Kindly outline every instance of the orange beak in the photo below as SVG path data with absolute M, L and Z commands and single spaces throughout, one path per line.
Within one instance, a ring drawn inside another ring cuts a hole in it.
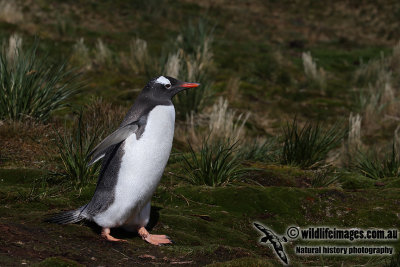
M 198 87 L 200 84 L 198 83 L 182 83 L 184 84 L 180 85 L 181 87 L 190 88 Z

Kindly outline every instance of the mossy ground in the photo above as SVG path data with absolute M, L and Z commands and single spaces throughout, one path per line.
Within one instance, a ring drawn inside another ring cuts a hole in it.
M 54 187 L 37 183 L 48 175 L 42 171 L 25 169 L 9 169 L 0 171 L 1 182 L 0 193 L 1 205 L 0 209 L 1 253 L 0 262 L 8 266 L 18 263 L 37 264 L 39 266 L 49 266 L 54 263 L 62 266 L 136 264 L 171 264 L 227 266 L 256 266 L 267 264 L 272 266 L 280 265 L 271 248 L 258 244 L 260 233 L 252 227 L 252 222 L 259 221 L 280 235 L 284 235 L 288 226 L 294 225 L 302 227 L 317 225 L 340 227 L 379 228 L 390 229 L 399 227 L 399 188 L 370 186 L 369 188 L 353 189 L 322 188 L 318 189 L 286 186 L 264 186 L 239 183 L 219 188 L 192 186 L 183 182 L 171 186 L 171 180 L 166 175 L 153 198 L 152 207 L 151 232 L 168 234 L 175 242 L 173 246 L 155 247 L 144 242 L 137 235 L 116 229 L 114 233 L 116 237 L 128 239 L 128 243 L 109 243 L 100 238 L 100 228 L 90 223 L 83 223 L 75 225 L 56 225 L 42 222 L 48 215 L 61 210 L 73 209 L 89 201 L 95 185 L 86 186 L 79 192 L 72 190 L 63 191 L 63 186 Z M 300 244 L 311 244 L 304 241 L 292 241 L 285 244 L 285 249 L 293 265 L 334 265 L 339 263 L 354 264 L 367 264 L 371 266 L 380 266 L 389 260 L 385 257 L 342 257 L 338 256 L 306 257 L 295 255 L 294 246 Z M 284 174 L 295 179 L 300 170 L 295 169 Z M 380 243 L 397 247 L 397 243 Z M 270 168 L 271 173 L 276 172 L 276 168 Z
M 260 233 L 253 228 L 252 222 L 259 221 L 280 235 L 284 235 L 288 225 L 375 228 L 400 228 L 400 178 L 387 178 L 377 181 L 352 172 L 342 172 L 337 186 L 310 188 L 314 173 L 294 167 L 251 162 L 247 164 L 259 169 L 248 173 L 242 180 L 221 188 L 191 185 L 176 176 L 180 171 L 178 157 L 172 157 L 160 185 L 153 198 L 151 232 L 169 235 L 175 242 L 173 246 L 154 247 L 141 240 L 137 235 L 117 230 L 114 236 L 127 239 L 129 243 L 108 243 L 100 237 L 100 229 L 94 224 L 56 225 L 43 222 L 44 218 L 55 212 L 76 208 L 90 200 L 95 186 L 94 182 L 81 188 L 74 188 L 65 178 L 53 175 L 62 167 L 54 143 L 55 135 L 53 130 L 71 121 L 71 113 L 95 95 L 128 109 L 148 78 L 121 67 L 118 61 L 109 66 L 94 68 L 90 71 L 82 72 L 82 79 L 88 83 L 70 102 L 70 108 L 55 112 L 49 124 L 11 124 L 0 122 L 0 265 L 75 266 L 158 265 L 275 266 L 280 264 L 271 247 L 259 245 Z M 147 40 L 150 54 L 158 58 L 165 43 L 176 40 L 182 26 L 204 17 L 215 27 L 213 49 L 215 65 L 211 77 L 214 83 L 213 97 L 222 96 L 229 97 L 231 106 L 241 111 L 252 111 L 252 116 L 245 126 L 250 137 L 269 136 L 276 132 L 296 115 L 300 119 L 318 120 L 331 124 L 339 120 L 346 121 L 352 109 L 353 74 L 361 63 L 388 54 L 395 43 L 400 39 L 399 25 L 400 3 L 376 0 L 350 3 L 346 1 L 194 1 L 190 0 L 170 1 L 56 1 L 42 0 L 23 2 L 24 21 L 16 24 L 0 21 L 0 39 L 5 39 L 15 32 L 23 36 L 23 46 L 27 47 L 39 37 L 39 53 L 48 55 L 49 60 L 54 62 L 70 58 L 74 42 L 83 37 L 89 49 L 94 49 L 97 39 L 101 38 L 116 56 L 121 52 L 128 53 L 130 40 L 137 37 Z M 284 245 L 292 266 L 346 266 L 350 265 L 381 266 L 389 261 L 388 257 L 367 256 L 347 257 L 338 256 L 302 257 L 294 254 L 294 246 L 308 242 L 293 241 Z M 310 51 L 318 65 L 327 71 L 329 82 L 323 94 L 306 82 L 302 65 L 301 53 Z M 391 139 L 393 129 L 374 132 L 365 142 L 374 143 Z M 239 77 L 241 82 L 238 90 L 233 96 L 227 87 L 230 77 Z M 179 152 L 187 148 L 175 139 L 174 148 Z M 394 246 L 400 249 L 399 243 L 380 243 Z

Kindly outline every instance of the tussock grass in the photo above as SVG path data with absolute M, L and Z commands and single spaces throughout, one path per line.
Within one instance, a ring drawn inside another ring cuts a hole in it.
M 211 140 L 216 139 L 222 139 L 224 138 L 229 139 L 237 143 L 241 137 L 243 137 L 245 131 L 244 126 L 250 115 L 250 113 L 242 113 L 238 114 L 233 110 L 228 108 L 228 101 L 220 97 L 217 102 L 212 107 L 211 113 L 209 115 L 209 129 L 212 134 L 210 137 Z
M 200 147 L 200 146 L 207 135 L 210 142 L 218 142 L 227 139 L 237 142 L 243 138 L 245 134 L 245 125 L 251 113 L 239 113 L 236 111 L 228 108 L 229 102 L 221 97 L 214 105 L 200 114 L 196 114 L 192 113 L 186 117 L 186 122 L 183 124 L 178 124 L 176 136 L 186 136 L 194 147 Z
M 167 62 L 165 63 L 164 72 L 167 76 L 175 77 L 179 77 L 179 74 L 182 72 L 181 67 L 184 62 L 183 61 L 183 50 L 179 49 L 176 53 L 172 53 L 168 55 Z
M 103 41 L 99 38 L 96 43 L 94 53 L 94 60 L 95 64 L 96 64 L 103 67 L 109 67 L 112 65 L 113 61 L 113 55 L 111 51 Z
M 200 112 L 208 103 L 212 95 L 211 91 L 212 83 L 208 74 L 207 68 L 199 61 L 195 58 L 186 55 L 183 70 L 181 70 L 179 76 L 181 80 L 192 82 L 197 82 L 201 84 L 201 85 L 193 90 L 186 90 L 182 92 L 175 97 L 175 101 L 179 107 L 178 112 L 178 116 L 183 119 L 189 114 L 193 112 L 196 113 Z
M 179 107 L 177 111 L 178 118 L 183 119 L 188 115 L 192 113 L 198 113 L 206 106 L 211 96 L 211 85 L 212 83 L 209 78 L 207 70 L 193 57 L 185 54 L 180 50 L 177 52 L 169 55 L 166 62 L 163 73 L 172 77 L 179 77 L 180 80 L 191 82 L 196 82 L 200 83 L 200 86 L 191 90 L 186 90 L 176 95 L 174 101 Z
M 234 154 L 236 147 L 236 143 L 232 144 L 228 139 L 223 142 L 215 143 L 209 143 L 208 140 L 204 140 L 198 155 L 189 142 L 189 146 L 190 151 L 188 156 L 183 155 L 183 160 L 182 165 L 189 181 L 195 185 L 220 186 L 226 185 L 242 177 L 247 170 L 241 166 L 241 160 L 237 157 Z
M 362 118 L 359 114 L 353 115 L 352 112 L 349 116 L 349 126 L 348 139 L 347 143 L 348 143 L 349 150 L 356 150 L 360 149 L 362 144 L 361 137 L 361 126 Z
M 99 37 L 96 41 L 94 49 L 89 47 L 85 44 L 84 38 L 79 38 L 73 46 L 70 61 L 73 66 L 80 68 L 81 71 L 100 70 L 110 69 L 115 66 L 115 64 L 118 60 L 117 56 Z M 128 66 L 129 62 L 125 54 L 121 53 L 119 61 L 121 61 L 124 65 Z
M 14 45 L 2 50 L 0 56 L 0 119 L 21 120 L 27 117 L 31 117 L 42 121 L 46 121 L 54 110 L 60 109 L 66 105 L 66 100 L 81 86 L 77 81 L 77 77 L 71 70 L 67 70 L 65 63 L 57 64 L 50 64 L 45 57 L 38 55 L 37 50 L 38 43 L 34 44 L 31 48 L 25 51 L 18 48 L 16 40 Z
M 146 73 L 146 69 L 152 64 L 152 61 L 149 54 L 146 41 L 139 38 L 130 41 L 130 53 L 128 58 L 127 59 L 127 63 L 135 73 L 139 74 L 143 74 Z
M 20 22 L 23 21 L 23 15 L 21 7 L 20 7 L 16 1 L 5 0 L 1 0 L 0 3 L 0 20 L 6 22 L 15 24 Z
M 379 179 L 387 177 L 400 177 L 400 159 L 398 151 L 395 142 L 393 142 L 391 150 L 382 157 L 379 154 L 376 150 L 364 151 L 359 151 L 356 161 L 355 168 L 362 174 L 367 177 L 374 179 Z
M 98 173 L 100 165 L 98 162 L 88 168 L 89 160 L 88 155 L 96 145 L 98 140 L 97 136 L 102 134 L 101 130 L 94 131 L 90 126 L 83 121 L 83 114 L 82 109 L 77 116 L 73 125 L 73 129 L 70 133 L 65 129 L 64 133 L 57 132 L 57 139 L 56 143 L 64 168 L 61 174 L 67 177 L 74 186 L 81 187 L 94 181 L 95 178 Z
M 22 48 L 22 37 L 19 35 L 14 33 L 9 37 L 8 46 L 4 43 L 2 48 L 6 56 L 7 63 L 11 66 L 15 65 L 18 58 L 20 52 Z
M 276 162 L 279 154 L 279 150 L 278 141 L 276 138 L 270 138 L 266 140 L 254 140 L 251 142 L 246 142 L 241 145 L 237 152 L 238 157 L 244 160 L 250 161 L 269 162 Z
M 179 76 L 181 80 L 192 82 L 196 82 L 200 83 L 200 86 L 194 89 L 184 91 L 176 95 L 174 101 L 179 108 L 177 110 L 177 117 L 182 120 L 186 118 L 189 114 L 194 113 L 198 113 L 202 111 L 204 107 L 208 104 L 211 98 L 212 92 L 211 94 L 212 83 L 207 77 L 207 76 L 202 73 L 194 71 L 192 76 L 187 75 L 183 75 Z
M 125 110 L 119 106 L 115 106 L 99 98 L 94 98 L 76 115 L 71 126 L 72 130 L 64 129 L 63 133 L 57 132 L 57 140 L 56 144 L 64 167 L 61 173 L 69 179 L 75 186 L 80 187 L 92 182 L 99 172 L 100 161 L 89 167 L 87 165 L 90 160 L 88 156 L 95 146 L 105 137 L 116 129 L 123 118 L 125 114 Z
M 395 93 L 392 86 L 392 74 L 389 72 L 380 72 L 378 79 L 374 84 L 371 83 L 365 88 L 356 89 L 355 94 L 355 110 L 363 115 L 365 122 L 366 130 L 373 130 L 377 128 L 376 121 L 378 117 L 383 115 L 392 113 L 395 108 L 392 104 L 394 105 Z
M 109 134 L 116 130 L 116 129 L 122 121 L 127 111 L 126 109 L 120 106 L 111 104 L 111 103 L 105 101 L 101 98 L 94 98 L 85 106 L 85 110 L 84 114 L 83 119 L 86 125 L 91 128 L 89 130 L 98 135 L 98 141 L 100 141 Z M 101 129 L 103 134 L 99 134 L 99 132 L 95 129 Z
M 364 149 L 365 146 L 362 141 L 362 117 L 360 114 L 356 114 L 350 113 L 349 118 L 348 130 L 348 134 L 347 139 L 344 140 L 343 144 L 342 149 L 339 153 L 341 156 L 339 161 L 341 165 L 347 167 L 345 168 L 350 168 L 354 158 L 355 158 L 360 150 Z
M 188 54 L 201 54 L 202 58 L 202 63 L 206 64 L 212 57 L 211 45 L 214 39 L 213 35 L 214 33 L 214 27 L 211 27 L 208 21 L 204 19 L 200 19 L 195 23 L 191 21 L 180 29 L 180 34 L 178 37 L 179 48 L 180 47 Z
M 147 42 L 139 38 L 134 39 L 129 43 L 130 51 L 128 54 L 123 52 L 119 53 L 117 61 L 111 50 L 105 45 L 101 39 L 97 40 L 96 46 L 92 53 L 89 52 L 81 39 L 75 44 L 73 57 L 78 66 L 84 65 L 88 66 L 92 65 L 96 67 L 109 67 L 115 62 L 120 62 L 122 67 L 132 71 L 136 74 L 143 75 L 150 79 L 161 75 L 165 75 L 177 78 L 183 81 L 192 82 L 198 82 L 202 85 L 194 90 L 186 90 L 177 95 L 174 100 L 179 107 L 177 110 L 177 117 L 182 120 L 193 112 L 198 113 L 206 106 L 211 95 L 211 87 L 212 83 L 209 74 L 213 66 L 213 53 L 211 48 L 213 40 L 213 29 L 203 20 L 199 20 L 197 24 L 190 23 L 181 29 L 181 33 L 176 40 L 171 40 L 164 45 L 162 49 L 161 54 L 158 58 L 149 54 Z M 93 54 L 92 64 L 86 63 L 88 54 Z
M 130 43 L 130 55 L 127 56 L 123 53 L 119 54 L 122 64 L 138 74 L 145 74 L 149 79 L 161 75 L 165 75 L 177 78 L 183 81 L 192 82 L 198 82 L 202 85 L 194 90 L 187 90 L 177 95 L 174 100 L 180 108 L 176 110 L 179 119 L 183 120 L 193 112 L 198 113 L 206 104 L 210 96 L 211 84 L 208 73 L 210 68 L 213 64 L 213 56 L 211 48 L 213 38 L 212 32 L 202 19 L 196 24 L 190 23 L 181 29 L 181 33 L 176 40 L 170 40 L 163 48 L 159 58 L 151 57 L 148 51 L 147 42 L 141 39 L 137 38 Z
M 292 123 L 288 123 L 284 129 L 282 150 L 280 158 L 280 163 L 283 164 L 297 166 L 303 168 L 315 168 L 323 164 L 327 157 L 329 151 L 338 146 L 342 140 L 345 132 L 336 125 L 335 125 L 326 130 L 323 129 L 320 124 L 315 124 L 307 123 L 302 127 L 299 126 L 295 118 Z
M 87 46 L 85 45 L 84 38 L 81 38 L 77 40 L 73 46 L 73 49 L 70 62 L 75 65 L 86 70 L 90 70 L 92 67 L 92 61 L 90 56 L 90 52 Z
M 311 185 L 313 188 L 317 188 L 328 187 L 337 183 L 340 177 L 339 173 L 334 172 L 329 168 L 324 168 L 317 170 L 314 172 L 314 176 L 311 181 Z
M 353 110 L 359 113 L 363 116 L 363 122 L 365 131 L 369 134 L 374 132 L 381 128 L 383 123 L 388 124 L 379 118 L 384 117 L 398 119 L 400 115 L 398 111 L 399 109 L 399 101 L 398 101 L 400 85 L 400 66 L 399 62 L 400 58 L 400 42 L 393 47 L 391 54 L 385 56 L 382 52 L 379 58 L 370 61 L 366 63 L 362 62 L 359 68 L 355 71 L 354 80 L 355 89 L 354 92 Z
M 306 76 L 309 82 L 317 87 L 323 92 L 326 88 L 326 74 L 322 67 L 318 68 L 316 63 L 313 59 L 310 52 L 303 52 L 302 54 L 302 58 L 304 70 Z
M 187 90 L 178 94 L 175 98 L 175 102 L 179 105 L 178 116 L 181 119 L 185 119 L 187 115 L 191 114 L 192 112 L 197 113 L 206 105 L 211 95 L 211 83 L 209 74 L 213 64 L 213 54 L 211 49 L 213 40 L 213 29 L 203 20 L 199 20 L 196 25 L 191 22 L 180 30 L 181 34 L 174 43 L 170 45 L 175 52 L 171 52 L 166 56 L 162 56 L 165 61 L 163 69 L 163 73 L 175 77 L 179 77 L 180 80 L 191 82 L 198 82 L 202 85 L 194 90 Z

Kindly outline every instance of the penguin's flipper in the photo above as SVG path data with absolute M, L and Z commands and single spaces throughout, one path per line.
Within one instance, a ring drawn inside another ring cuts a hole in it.
M 115 145 L 123 141 L 132 134 L 136 132 L 138 128 L 139 127 L 137 123 L 132 123 L 118 129 L 108 136 L 99 144 L 92 150 L 88 156 L 92 158 L 88 164 L 88 166 L 90 166 L 96 162 L 103 157 L 104 157 L 106 151 L 110 146 Z

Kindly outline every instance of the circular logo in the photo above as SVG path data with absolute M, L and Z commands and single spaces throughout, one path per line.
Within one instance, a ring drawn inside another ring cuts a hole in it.
M 293 227 L 293 226 L 287 229 L 287 236 L 292 239 L 296 239 L 299 235 L 299 231 L 298 227 Z

